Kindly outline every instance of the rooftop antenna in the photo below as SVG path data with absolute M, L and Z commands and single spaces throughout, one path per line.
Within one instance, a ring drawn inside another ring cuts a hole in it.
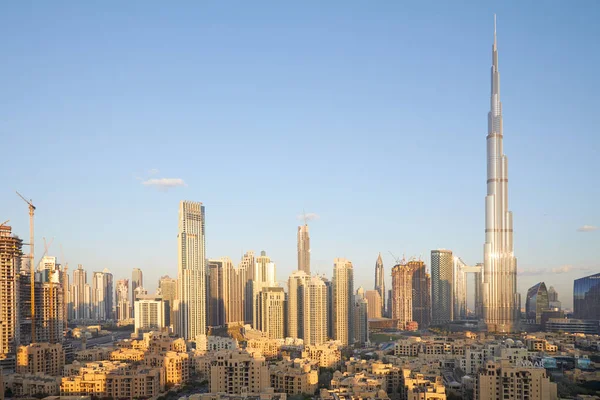
M 494 14 L 494 44 L 496 47 L 496 14 Z

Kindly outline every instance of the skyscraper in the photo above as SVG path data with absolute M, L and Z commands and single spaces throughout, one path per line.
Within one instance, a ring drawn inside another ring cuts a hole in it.
M 487 194 L 485 204 L 486 213 L 485 226 L 484 260 L 483 279 L 483 317 L 489 331 L 508 332 L 513 331 L 518 321 L 519 312 L 518 308 L 519 302 L 517 291 L 517 263 L 513 249 L 513 215 L 508 209 L 508 160 L 503 151 L 503 129 L 502 106 L 500 99 L 500 76 L 498 68 L 498 58 L 496 34 L 496 29 L 494 25 L 493 57 L 491 71 L 491 107 L 488 117 L 487 156 Z
M 131 294 L 132 314 L 132 318 L 135 314 L 135 307 L 132 306 L 135 304 L 136 289 L 139 287 L 143 287 L 143 274 L 140 268 L 134 268 L 132 272 Z
M 116 288 L 116 309 L 117 315 L 116 317 L 117 321 L 125 321 L 131 319 L 131 305 L 129 299 L 129 279 L 122 279 L 117 281 Z
M 0 228 L 0 342 L 0 355 L 10 353 L 15 353 L 18 345 L 20 344 L 19 297 L 19 272 L 22 253 L 23 240 L 11 234 L 11 226 L 1 225 Z
M 581 278 L 574 281 L 573 300 L 575 318 L 594 320 L 600 320 L 600 273 Z
M 134 307 L 136 309 L 135 316 L 135 331 L 136 333 L 162 330 L 165 326 L 165 310 L 162 297 L 161 295 L 138 294 Z
M 63 313 L 64 309 L 63 292 L 61 286 L 51 281 L 46 282 L 35 282 L 35 309 L 36 323 L 35 330 L 36 342 L 41 343 L 45 342 L 50 343 L 63 343 L 64 324 L 65 324 Z
M 542 312 L 549 309 L 548 291 L 547 290 L 544 282 L 539 282 L 528 290 L 526 300 L 526 318 L 529 323 L 541 325 Z
M 432 311 L 431 304 L 431 281 L 430 276 L 426 271 L 426 267 L 424 262 L 420 260 L 412 260 L 407 263 L 413 272 L 412 277 L 412 282 L 413 300 L 412 298 L 413 319 L 418 325 L 421 330 L 430 326 L 431 320 L 431 315 Z
M 261 317 L 256 315 L 258 296 L 263 288 L 275 287 L 277 286 L 276 279 L 275 265 L 267 255 L 265 251 L 261 251 L 261 255 L 256 258 L 254 266 L 254 278 L 251 282 L 251 290 L 252 296 L 247 300 L 252 301 L 253 309 L 253 326 L 257 329 L 257 327 L 260 323 L 258 319 Z
M 376 290 L 370 290 L 366 292 L 365 296 L 368 303 L 368 315 L 369 319 L 374 319 L 382 317 L 382 310 L 383 308 L 380 293 Z
M 198 335 L 206 334 L 206 309 L 205 254 L 205 209 L 201 202 L 181 201 L 179 208 L 178 259 L 178 301 L 178 325 L 175 332 L 187 340 L 194 340 Z
M 310 245 L 309 228 L 305 221 L 305 224 L 298 227 L 297 240 L 298 264 L 298 269 L 305 272 L 310 276 Z
M 208 326 L 221 326 L 225 324 L 224 289 L 224 277 L 223 262 L 220 260 L 209 260 L 207 265 L 208 291 Z
M 432 308 L 432 322 L 436 325 L 444 324 L 453 321 L 453 314 L 454 310 L 453 299 L 453 278 L 454 260 L 452 252 L 449 250 L 440 249 L 431 251 L 431 262 Z
M 385 301 L 386 297 L 385 286 L 385 279 L 384 268 L 382 258 L 380 252 L 376 261 L 375 270 L 375 280 L 374 289 L 379 293 L 381 301 L 382 307 L 381 314 L 385 314 Z M 372 313 L 369 317 L 375 317 Z
M 303 322 L 306 303 L 302 299 L 302 291 L 306 282 L 310 280 L 310 276 L 304 271 L 300 270 L 292 273 L 288 279 L 288 300 L 287 304 L 288 308 L 288 321 L 287 326 L 288 332 L 288 336 L 294 338 L 303 338 L 304 332 Z
M 556 309 L 561 310 L 562 306 L 562 305 L 558 298 L 558 294 L 553 286 L 548 287 L 548 292 L 549 308 L 552 309 Z
M 362 294 L 358 291 L 354 298 L 353 307 L 354 317 L 353 315 L 354 329 L 354 342 L 360 345 L 365 345 L 368 341 L 368 302 L 364 296 L 364 289 Z M 359 290 L 363 288 L 361 287 Z
M 102 272 L 93 272 L 92 291 L 92 318 L 98 321 L 113 320 L 113 276 L 108 269 L 105 268 Z
M 254 328 L 266 333 L 269 338 L 274 339 L 284 339 L 284 320 L 285 294 L 282 287 L 263 287 L 257 295 L 256 298 L 255 318 L 256 320 Z
M 244 290 L 244 321 L 248 324 L 252 324 L 253 320 L 253 298 L 252 294 L 254 277 L 255 267 L 255 255 L 253 251 L 249 251 L 244 254 L 238 266 L 238 270 L 246 270 L 245 274 L 246 280 Z
M 333 327 L 334 339 L 341 341 L 343 345 L 348 345 L 354 343 L 354 325 L 353 321 L 354 313 L 353 301 L 354 291 L 353 267 L 351 262 L 344 258 L 336 258 L 334 261 L 334 267 L 332 284 L 333 286 Z
M 225 321 L 227 324 L 234 323 L 239 323 L 243 324 L 245 320 L 246 288 L 248 280 L 247 278 L 248 268 L 246 264 L 242 263 L 236 268 L 233 265 L 233 263 L 229 257 L 224 257 L 220 259 L 223 263 L 224 273 L 224 284 L 225 292 L 224 296 L 225 310 Z
M 319 277 L 314 276 L 306 280 L 301 287 L 301 299 L 300 304 L 303 304 L 302 323 L 304 344 L 309 345 L 318 345 L 327 341 L 328 333 L 328 289 L 323 279 Z
M 174 303 L 176 299 L 177 293 L 177 280 L 166 275 L 161 277 L 159 281 L 159 290 L 162 297 L 165 310 L 165 326 L 169 327 L 175 323 L 174 312 Z
M 72 292 L 74 315 L 74 319 L 79 320 L 89 319 L 89 304 L 86 300 L 87 271 L 83 270 L 83 265 L 79 264 L 77 269 L 73 271 L 73 279 Z
M 407 329 L 409 323 L 413 322 L 413 309 L 412 304 L 413 300 L 412 279 L 413 271 L 410 265 L 404 262 L 402 262 L 392 267 L 392 292 L 391 296 L 392 300 L 392 319 L 396 321 L 397 327 L 399 329 Z

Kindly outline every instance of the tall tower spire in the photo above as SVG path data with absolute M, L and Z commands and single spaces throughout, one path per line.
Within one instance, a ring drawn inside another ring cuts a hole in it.
M 508 160 L 503 151 L 503 128 L 502 105 L 500 98 L 500 74 L 498 68 L 498 59 L 496 25 L 496 18 L 494 15 L 494 42 L 492 50 L 493 56 L 491 71 L 491 88 L 490 111 L 488 115 L 487 154 L 487 185 L 484 253 L 483 288 L 483 309 L 484 319 L 490 331 L 508 332 L 515 330 L 518 319 L 519 298 L 516 289 L 516 261 L 513 250 L 513 233 L 512 214 L 508 209 Z

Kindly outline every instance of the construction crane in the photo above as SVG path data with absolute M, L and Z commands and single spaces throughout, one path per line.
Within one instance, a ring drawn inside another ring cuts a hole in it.
M 16 193 L 21 199 L 27 203 L 29 207 L 30 227 L 30 240 L 29 244 L 30 248 L 30 254 L 28 258 L 30 259 L 31 288 L 31 343 L 35 343 L 35 280 L 34 251 L 34 215 L 36 208 L 32 203 L 32 200 L 28 200 L 16 190 Z

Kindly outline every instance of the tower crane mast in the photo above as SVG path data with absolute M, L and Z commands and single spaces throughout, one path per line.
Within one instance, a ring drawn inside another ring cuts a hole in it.
M 28 257 L 30 259 L 31 289 L 31 343 L 35 343 L 35 327 L 36 323 L 35 316 L 35 279 L 34 250 L 34 216 L 36 208 L 33 204 L 32 200 L 28 200 L 16 190 L 16 193 L 23 201 L 27 203 L 29 208 L 30 226 L 30 240 L 29 244 L 30 248 L 30 253 Z

